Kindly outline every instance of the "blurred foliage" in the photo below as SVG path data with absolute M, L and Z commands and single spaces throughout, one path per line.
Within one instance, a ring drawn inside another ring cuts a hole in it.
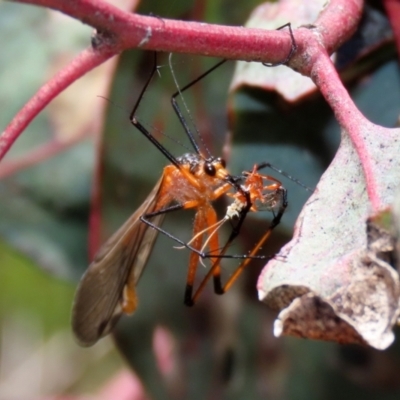
M 341 347 L 335 344 L 310 342 L 287 338 L 277 340 L 272 335 L 273 314 L 257 301 L 255 286 L 260 266 L 253 265 L 226 295 L 217 298 L 209 287 L 195 307 L 188 309 L 182 305 L 188 252 L 175 250 L 170 240 L 160 236 L 138 289 L 140 306 L 134 317 L 122 319 L 116 334 L 119 348 L 143 381 L 152 398 L 304 399 L 355 398 L 398 398 L 398 358 L 395 345 L 380 357 L 370 349 Z M 0 182 L 0 232 L 2 237 L 30 258 L 23 256 L 2 243 L 0 250 L 0 325 L 3 329 L 14 318 L 33 320 L 43 340 L 68 327 L 72 287 L 37 269 L 42 268 L 59 277 L 78 278 L 86 266 L 89 200 L 94 151 L 90 141 L 84 141 L 63 154 Z M 257 162 L 268 161 L 313 187 L 334 156 L 339 142 L 339 129 L 330 109 L 317 92 L 294 104 L 285 103 L 276 93 L 245 87 L 227 96 L 234 63 L 228 62 L 183 95 L 191 114 L 186 116 L 201 133 L 201 137 L 211 154 L 227 157 L 232 174 L 248 170 Z M 121 55 L 110 93 L 102 139 L 101 163 L 103 168 L 102 183 L 102 239 L 107 238 L 143 201 L 161 174 L 166 161 L 129 123 L 128 115 L 149 73 L 152 55 L 141 51 L 130 51 Z M 62 25 L 54 15 L 42 9 L 18 4 L 0 3 L 0 30 L 7 39 L 1 52 L 0 101 L 3 110 L 0 120 L 3 127 L 47 78 L 53 61 L 64 56 L 70 57 L 89 43 L 90 29 L 72 20 Z M 372 46 L 379 53 L 346 48 L 345 76 L 353 97 L 364 114 L 379 125 L 394 126 L 398 118 L 399 75 L 398 66 L 386 41 L 385 46 Z M 176 90 L 168 64 L 168 55 L 160 54 L 158 60 L 161 67 L 144 98 L 137 114 L 141 122 L 176 156 L 191 150 L 184 132 L 170 106 L 170 96 Z M 142 3 L 139 13 L 241 26 L 257 2 L 217 1 L 201 2 L 178 0 L 169 3 L 150 0 Z M 96 365 L 84 363 L 69 335 L 68 351 L 75 356 L 75 363 L 68 364 L 72 370 L 86 364 L 88 369 L 82 372 L 90 383 L 60 385 L 55 391 L 93 389 L 96 374 L 100 386 L 119 363 L 114 354 L 107 363 L 100 358 L 109 352 L 110 342 L 106 339 L 91 349 L 83 351 Z M 289 191 L 289 210 L 263 252 L 273 254 L 289 239 L 295 219 L 308 195 L 302 188 L 282 178 Z M 9 157 L 17 156 L 57 135 L 50 112 L 41 114 L 18 141 Z M 153 351 L 154 333 L 161 326 L 171 333 L 175 344 L 171 357 L 175 362 L 172 375 L 161 377 Z M 211 66 L 216 60 L 174 54 L 172 64 L 181 87 Z M 269 215 L 249 216 L 234 253 L 248 251 L 268 225 Z M 165 229 L 182 239 L 190 238 L 193 213 L 184 212 L 166 217 Z M 226 278 L 237 263 L 226 261 L 223 272 Z M 226 117 L 226 103 L 229 107 L 229 122 Z M 198 274 L 204 276 L 205 270 L 200 266 Z M 91 96 L 104 95 L 94 90 Z
M 85 351 L 76 345 L 70 332 L 70 312 L 75 285 L 59 278 L 78 279 L 87 264 L 87 245 L 89 198 L 94 156 L 93 142 L 85 140 L 56 157 L 4 179 L 0 183 L 0 398 L 14 399 L 31 398 L 70 391 L 94 390 L 122 365 L 109 339 L 95 351 Z M 0 117 L 1 130 L 5 128 L 15 114 L 46 80 L 58 70 L 58 63 L 64 64 L 90 42 L 91 29 L 64 16 L 38 7 L 0 2 L 0 26 L 2 49 L 0 56 L 0 102 L 2 110 Z M 58 127 L 56 115 L 60 107 L 54 103 L 38 116 L 19 139 L 0 166 L 5 166 L 7 162 L 22 159 L 39 146 L 54 140 L 66 141 L 70 139 Z M 70 113 L 69 136 L 76 135 L 75 123 L 79 121 L 82 132 L 87 128 L 86 119 Z M 63 111 L 70 110 L 64 96 Z M 91 118 L 92 109 L 87 106 L 86 113 Z M 95 99 L 98 92 L 91 92 L 90 96 Z M 73 102 L 79 103 L 75 95 Z
M 68 317 L 71 303 L 73 296 L 73 286 L 50 277 L 27 258 L 13 250 L 3 242 L 0 242 L 0 263 L 2 267 L 0 271 L 0 281 L 8 283 L 2 287 L 0 294 L 0 305 L 1 319 L 14 314 L 36 314 L 40 315 L 42 319 L 41 326 L 45 337 L 49 336 L 50 333 L 61 328 L 66 328 L 65 321 Z M 41 289 L 41 296 L 38 296 L 37 288 Z M 18 286 L 18 291 L 14 290 Z M 45 318 L 51 315 L 51 318 Z
M 34 398 L 38 396 L 50 395 L 67 391 L 72 392 L 92 391 L 97 389 L 100 382 L 104 382 L 122 366 L 121 360 L 114 350 L 111 340 L 103 341 L 97 350 L 86 351 L 78 347 L 71 336 L 69 320 L 75 285 L 52 277 L 25 256 L 0 241 L 0 340 L 0 399 L 11 399 Z

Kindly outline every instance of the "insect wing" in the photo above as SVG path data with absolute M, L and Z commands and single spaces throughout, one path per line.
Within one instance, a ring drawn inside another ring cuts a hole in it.
M 143 271 L 157 236 L 158 231 L 150 228 L 139 219 L 144 214 L 154 212 L 163 179 L 162 177 L 142 205 L 106 243 L 102 246 L 82 278 L 76 293 L 72 313 L 72 324 L 73 330 L 80 344 L 87 346 L 93 345 L 99 338 L 109 333 L 123 312 L 122 305 L 124 294 L 126 289 L 136 298 L 135 287 Z M 163 223 L 164 213 L 154 217 L 152 222 L 159 226 Z

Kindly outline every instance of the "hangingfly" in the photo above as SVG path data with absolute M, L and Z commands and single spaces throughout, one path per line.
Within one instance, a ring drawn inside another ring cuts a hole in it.
M 157 60 L 155 55 L 152 72 L 140 94 L 130 116 L 131 123 L 149 140 L 155 145 L 170 162 L 164 169 L 161 177 L 147 198 L 139 208 L 101 248 L 83 276 L 76 292 L 72 315 L 72 327 L 78 341 L 85 346 L 89 346 L 111 331 L 121 314 L 132 314 L 137 307 L 136 286 L 142 274 L 154 244 L 158 232 L 163 233 L 190 250 L 189 265 L 184 301 L 186 305 L 193 305 L 209 279 L 213 277 L 215 293 L 225 293 L 247 265 L 252 258 L 269 259 L 256 254 L 280 220 L 287 205 L 286 192 L 281 183 L 271 176 L 258 174 L 260 169 L 266 167 L 273 167 L 267 163 L 254 167 L 252 171 L 236 176 L 229 174 L 223 159 L 204 155 L 199 148 L 176 102 L 176 97 L 189 88 L 224 62 L 222 61 L 192 82 L 176 92 L 171 98 L 172 105 L 194 149 L 194 153 L 189 153 L 176 158 L 138 121 L 135 114 L 142 98 L 157 68 Z M 227 255 L 226 251 L 238 234 L 248 211 L 267 210 L 273 212 L 274 217 L 267 231 L 248 255 Z M 160 227 L 167 213 L 183 209 L 194 209 L 195 213 L 192 239 L 187 243 L 173 236 Z M 220 262 L 222 258 L 242 258 L 242 262 L 224 286 L 221 284 Z M 193 295 L 193 287 L 198 263 L 203 258 L 210 258 L 211 268 Z M 225 195 L 232 201 L 223 219 L 219 221 L 212 202 Z M 219 242 L 218 229 L 227 220 L 236 221 L 227 242 L 221 247 Z

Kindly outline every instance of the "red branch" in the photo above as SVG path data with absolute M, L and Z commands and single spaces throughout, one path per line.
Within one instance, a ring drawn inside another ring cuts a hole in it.
M 346 41 L 350 38 L 355 31 L 362 16 L 363 4 L 363 0 L 348 0 L 341 1 L 333 0 L 327 5 L 321 13 L 315 24 L 317 27 L 323 44 L 329 55 L 333 52 Z
M 113 36 L 116 51 L 121 51 L 125 49 L 139 47 L 143 49 L 170 52 L 178 52 L 212 56 L 231 59 L 276 63 L 285 58 L 291 45 L 291 40 L 287 32 L 217 25 L 204 23 L 180 21 L 161 18 L 144 16 L 123 11 L 112 5 L 101 0 L 77 0 L 73 1 L 57 0 L 19 0 L 22 2 L 44 6 L 60 11 L 89 25 L 103 32 L 107 32 Z M 361 14 L 363 4 L 363 0 L 331 0 L 317 22 L 322 25 L 320 32 L 329 52 L 334 50 L 354 32 Z M 297 43 L 302 47 L 306 47 L 307 43 Z
M 70 64 L 60 71 L 49 81 L 39 89 L 39 90 L 18 113 L 0 136 L 0 160 L 4 157 L 8 150 L 26 127 L 44 108 L 49 102 L 75 81 L 82 76 L 114 55 L 114 53 L 107 51 L 98 52 L 88 48 L 78 55 Z
M 68 141 L 61 141 L 55 138 L 45 143 L 40 145 L 28 152 L 20 158 L 3 161 L 0 167 L 0 180 L 5 178 L 18 172 L 38 164 L 44 160 L 63 152 L 74 145 L 83 138 L 81 135 Z
M 339 76 L 328 54 L 321 50 L 314 61 L 311 76 L 323 95 L 334 111 L 337 120 L 342 128 L 346 130 L 352 141 L 364 171 L 368 196 L 371 202 L 373 208 L 376 212 L 383 207 L 381 199 L 373 163 L 372 162 L 373 158 L 370 154 L 362 134 L 361 127 L 372 123 L 366 119 L 358 109 L 352 100 L 349 94 L 342 84 Z
M 114 6 L 101 0 L 21 0 L 21 2 L 45 6 L 62 12 L 96 28 L 99 33 L 98 39 L 102 45 L 96 50 L 87 50 L 41 89 L 37 94 L 20 112 L 0 138 L 0 160 L 19 134 L 39 111 L 55 96 L 77 78 L 115 54 L 129 48 L 140 48 L 150 50 L 199 54 L 234 59 L 275 63 L 285 58 L 292 43 L 287 31 L 274 31 L 179 21 L 160 18 L 143 16 L 122 11 Z M 367 180 L 367 189 L 374 208 L 379 206 L 379 202 L 373 172 L 369 165 L 367 153 L 355 121 L 368 122 L 357 109 L 344 88 L 328 56 L 339 46 L 353 34 L 361 17 L 363 4 L 363 0 L 331 0 L 320 15 L 313 27 L 302 27 L 294 31 L 297 47 L 297 51 L 288 64 L 301 73 L 311 77 L 333 109 L 337 119 L 349 134 L 359 155 Z
M 114 55 L 125 49 L 137 47 L 168 52 L 184 52 L 251 61 L 278 62 L 286 57 L 291 46 L 291 39 L 287 32 L 224 26 L 193 22 L 177 21 L 129 13 L 101 0 L 22 0 L 22 2 L 44 6 L 60 11 L 96 28 L 100 33 L 98 37 L 101 44 L 96 50 L 86 50 L 39 90 L 36 94 L 17 115 L 0 137 L 0 161 L 26 126 L 51 100 L 78 78 Z M 317 29 L 303 29 L 309 33 L 301 36 L 296 32 L 297 53 L 289 63 L 304 75 L 310 75 L 312 62 L 306 55 L 319 48 L 321 43 L 325 44 L 326 50 L 330 53 L 353 33 L 356 28 L 362 10 L 363 0 L 332 0 L 324 10 L 316 22 Z M 315 42 L 317 46 L 309 47 Z

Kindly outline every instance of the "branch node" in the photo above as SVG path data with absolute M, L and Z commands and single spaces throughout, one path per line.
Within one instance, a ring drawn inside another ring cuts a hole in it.
M 146 33 L 144 38 L 142 39 L 138 45 L 139 48 L 148 43 L 152 35 L 152 31 L 151 27 L 148 26 L 146 29 Z
M 95 29 L 92 34 L 91 39 L 91 45 L 93 49 L 93 50 L 98 51 L 104 50 L 106 48 L 115 47 L 116 43 L 115 36 L 114 34 L 110 32 L 105 30 Z

